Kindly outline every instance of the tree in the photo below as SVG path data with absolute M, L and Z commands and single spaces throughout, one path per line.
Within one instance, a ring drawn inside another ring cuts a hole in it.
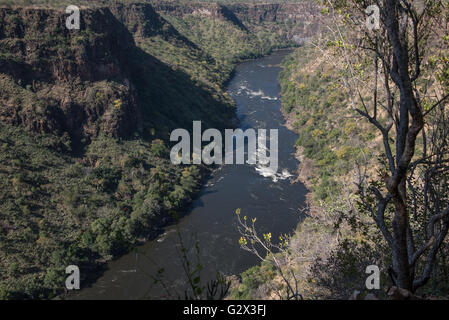
M 264 234 L 262 238 L 258 234 L 255 227 L 256 218 L 248 219 L 247 216 L 241 217 L 241 210 L 239 207 L 236 211 L 238 224 L 237 228 L 241 236 L 239 243 L 240 247 L 258 257 L 260 261 L 272 266 L 278 273 L 282 280 L 282 282 L 285 287 L 277 288 L 272 288 L 274 292 L 279 298 L 281 300 L 302 300 L 303 296 L 299 293 L 298 280 L 293 269 L 286 266 L 292 261 L 289 261 L 290 253 L 288 249 L 290 238 L 287 234 L 279 237 L 279 244 L 272 243 L 272 232 Z
M 449 207 L 447 181 L 448 167 L 448 125 L 443 121 L 447 119 L 447 74 L 439 72 L 448 60 L 442 59 L 448 50 L 446 25 L 440 24 L 448 9 L 442 1 L 375 0 L 379 14 L 379 29 L 370 30 L 365 24 L 366 8 L 373 4 L 369 1 L 338 1 L 325 1 L 331 20 L 329 38 L 324 40 L 327 48 L 332 47 L 332 52 L 340 57 L 335 64 L 342 74 L 342 82 L 348 93 L 355 111 L 377 128 L 382 138 L 381 160 L 385 165 L 379 178 L 369 179 L 361 174 L 357 183 L 361 205 L 371 216 L 391 249 L 392 257 L 391 279 L 396 286 L 413 292 L 428 281 L 435 264 L 438 252 L 449 230 Z M 439 62 L 432 64 L 430 50 Z

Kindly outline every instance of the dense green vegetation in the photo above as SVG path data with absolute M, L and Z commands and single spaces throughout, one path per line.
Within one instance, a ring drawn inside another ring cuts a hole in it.
M 372 151 L 368 148 L 371 140 L 375 137 L 374 130 L 364 124 L 351 111 L 348 107 L 348 98 L 338 81 L 338 76 L 326 62 L 318 60 L 313 48 L 300 48 L 284 62 L 284 68 L 280 75 L 279 80 L 282 96 L 282 107 L 292 121 L 292 126 L 299 135 L 297 145 L 302 147 L 304 156 L 313 161 L 313 166 L 308 169 L 308 178 L 311 182 L 316 200 L 325 200 L 329 202 L 339 195 L 345 181 L 344 177 L 353 168 L 354 162 L 363 157 L 369 157 Z
M 140 238 L 146 238 L 157 231 L 158 226 L 171 219 L 168 213 L 172 210 L 180 210 L 186 202 L 190 200 L 200 186 L 200 169 L 195 166 L 181 167 L 172 165 L 167 158 L 167 149 L 160 139 L 150 143 L 140 140 L 120 141 L 104 136 L 97 137 L 88 147 L 83 158 L 73 158 L 67 139 L 51 135 L 30 134 L 16 127 L 1 123 L 0 129 L 1 155 L 1 172 L 0 176 L 1 200 L 0 218 L 2 230 L 0 234 L 1 287 L 1 298 L 42 298 L 59 290 L 63 282 L 65 267 L 70 264 L 93 268 L 95 261 L 103 261 L 126 251 L 137 243 Z

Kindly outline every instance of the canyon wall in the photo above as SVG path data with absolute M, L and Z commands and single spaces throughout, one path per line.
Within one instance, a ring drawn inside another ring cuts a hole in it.
M 216 18 L 230 21 L 242 28 L 253 30 L 263 25 L 277 25 L 277 28 L 270 28 L 270 31 L 281 32 L 289 39 L 299 44 L 302 44 L 320 32 L 320 7 L 313 1 L 307 1 L 296 3 L 262 3 L 258 4 L 250 3 L 236 3 L 223 5 L 214 3 L 180 3 L 153 1 L 153 6 L 159 13 L 181 17 L 187 15 L 215 17 Z
M 65 27 L 65 12 L 54 9 L 16 8 L 0 8 L 0 81 L 4 91 L 0 96 L 0 120 L 41 132 L 67 132 L 79 139 L 102 132 L 116 137 L 129 135 L 140 124 L 141 112 L 137 104 L 135 90 L 130 82 L 129 53 L 135 48 L 132 36 L 106 8 L 86 9 L 81 16 L 81 24 L 84 31 L 72 32 Z
M 320 12 L 320 7 L 314 2 L 308 1 L 297 3 L 285 3 L 263 4 L 235 4 L 229 5 L 229 9 L 246 25 L 258 25 L 266 23 L 273 23 L 283 27 L 286 36 L 295 42 L 301 44 L 310 39 L 321 31 L 319 22 Z

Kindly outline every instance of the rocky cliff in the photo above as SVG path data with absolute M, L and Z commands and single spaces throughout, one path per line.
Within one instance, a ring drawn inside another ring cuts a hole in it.
M 246 25 L 255 26 L 267 23 L 274 23 L 282 27 L 283 31 L 285 32 L 285 36 L 299 44 L 303 44 L 305 40 L 309 39 L 320 32 L 320 25 L 319 21 L 320 9 L 316 3 L 311 1 L 303 1 L 305 2 L 292 3 L 248 4 L 249 3 L 232 4 L 227 7 Z
M 174 15 L 180 17 L 187 15 L 214 17 L 220 19 L 230 21 L 241 28 L 253 30 L 262 25 L 275 24 L 278 26 L 270 31 L 280 32 L 289 39 L 301 44 L 315 35 L 320 32 L 320 25 L 319 20 L 320 8 L 314 1 L 307 1 L 295 3 L 244 3 L 246 2 L 227 4 L 223 5 L 214 3 L 194 3 L 164 2 L 153 0 L 152 2 L 156 11 L 163 14 Z
M 21 124 L 34 130 L 46 132 L 67 132 L 79 138 L 97 134 L 101 131 L 112 136 L 127 136 L 139 125 L 141 112 L 136 102 L 137 97 L 133 86 L 129 80 L 130 74 L 128 56 L 135 46 L 131 34 L 117 20 L 108 9 L 103 8 L 82 10 L 80 31 L 70 31 L 65 26 L 66 13 L 52 9 L 32 9 L 20 8 L 14 9 L 0 8 L 0 70 L 2 86 L 0 119 L 17 125 Z
M 235 16 L 234 12 L 224 5 L 216 3 L 179 3 L 167 2 L 155 1 L 153 0 L 152 3 L 156 11 L 166 14 L 181 17 L 186 15 L 203 16 L 215 18 L 225 20 L 231 22 L 240 28 L 244 29 L 245 28 L 239 19 Z

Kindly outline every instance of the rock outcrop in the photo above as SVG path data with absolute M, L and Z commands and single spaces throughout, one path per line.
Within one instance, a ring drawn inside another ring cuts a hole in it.
M 318 18 L 320 14 L 320 8 L 314 1 L 307 1 L 296 3 L 236 3 L 223 5 L 212 3 L 181 3 L 153 1 L 154 9 L 160 13 L 182 17 L 186 15 L 207 16 L 230 21 L 241 28 L 253 30 L 263 25 L 265 29 L 278 33 L 282 33 L 290 40 L 292 40 L 299 44 L 303 44 L 306 40 L 310 39 L 315 35 L 320 32 L 320 23 Z
M 108 8 L 86 9 L 81 16 L 81 30 L 70 30 L 65 27 L 66 12 L 52 9 L 18 8 L 14 9 L 0 8 L 0 79 L 3 91 L 0 97 L 0 120 L 23 125 L 35 131 L 68 133 L 73 137 L 81 139 L 103 132 L 108 135 L 118 137 L 130 135 L 139 125 L 141 112 L 138 107 L 136 94 L 130 80 L 129 63 L 129 54 L 135 47 L 133 38 L 129 32 L 112 14 Z
M 229 5 L 229 9 L 246 25 L 255 26 L 263 24 L 274 24 L 278 26 L 274 30 L 280 32 L 284 32 L 287 38 L 301 44 L 320 32 L 320 24 L 319 20 L 320 10 L 319 6 L 315 2 L 309 1 L 303 1 L 305 2 L 293 3 L 251 4 L 242 3 Z

